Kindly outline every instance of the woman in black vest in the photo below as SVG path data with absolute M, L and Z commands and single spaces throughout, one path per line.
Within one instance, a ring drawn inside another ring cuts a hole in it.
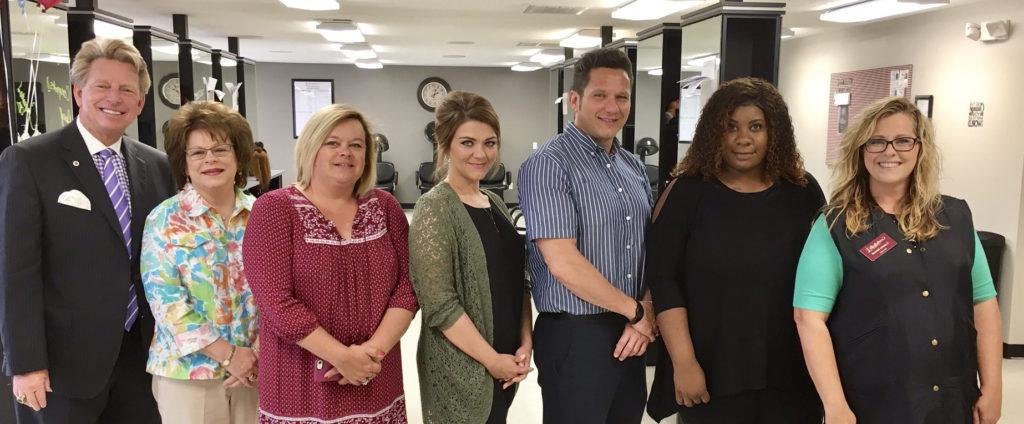
M 844 135 L 836 169 L 836 187 L 825 213 L 814 224 L 798 265 L 794 302 L 795 316 L 808 368 L 825 408 L 826 423 L 852 423 L 871 424 L 996 423 L 1001 411 L 1001 323 L 992 277 L 972 223 L 971 213 L 965 201 L 938 194 L 939 155 L 930 123 L 913 104 L 901 97 L 892 97 L 868 106 Z
M 656 420 L 678 412 L 686 424 L 821 424 L 821 406 L 805 368 L 795 325 L 791 318 L 791 299 L 797 260 L 811 224 L 826 202 L 816 180 L 804 170 L 794 137 L 792 125 L 784 99 L 769 82 L 754 78 L 741 78 L 726 82 L 712 95 L 703 110 L 690 151 L 673 172 L 675 178 L 662 195 L 646 240 L 646 281 L 651 290 L 657 319 L 668 354 L 660 357 L 647 409 Z

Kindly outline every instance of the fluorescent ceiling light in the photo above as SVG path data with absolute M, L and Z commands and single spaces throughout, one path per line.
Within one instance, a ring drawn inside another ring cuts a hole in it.
M 565 60 L 564 51 L 560 49 L 544 49 L 529 58 L 530 62 L 536 62 L 541 63 L 546 65 Z
M 591 48 L 600 46 L 601 42 L 601 35 L 599 30 L 595 29 L 583 29 L 568 37 L 560 41 L 559 45 L 563 47 L 580 49 L 585 48 Z
M 316 29 L 323 37 L 329 41 L 343 43 L 358 43 L 365 42 L 365 38 L 356 25 L 349 21 L 330 21 L 318 23 Z
M 101 38 L 133 39 L 134 34 L 132 29 L 127 28 L 116 25 L 98 19 L 94 21 L 94 32 L 96 37 Z
M 372 47 L 366 44 L 346 44 L 341 47 L 341 52 L 348 58 L 357 60 L 362 59 L 374 59 L 377 57 L 376 53 L 372 48 Z
M 382 69 L 383 65 L 380 61 L 373 59 L 361 59 L 355 61 L 355 65 L 359 68 L 364 69 Z
M 708 54 L 706 55 L 698 56 L 688 59 L 687 64 L 688 66 L 702 67 L 706 64 L 710 62 L 714 61 L 716 65 L 720 64 L 720 57 L 716 54 Z
M 704 0 L 635 0 L 615 10 L 611 14 L 612 18 L 626 20 L 649 20 L 660 19 L 664 17 L 704 3 Z
M 223 67 L 234 67 L 238 64 L 235 60 L 228 58 L 224 57 L 220 57 L 220 65 Z
M 781 32 L 781 34 L 780 38 L 783 39 L 787 39 L 792 37 L 795 36 L 795 32 L 793 29 L 787 28 L 783 28 Z
M 655 68 L 647 71 L 648 75 L 655 76 L 662 76 L 663 74 L 663 69 L 661 68 Z
M 63 64 L 69 64 L 71 59 L 67 56 L 58 55 L 46 53 L 38 53 L 33 59 L 42 62 L 47 62 Z
M 284 5 L 290 8 L 309 10 L 338 10 L 340 7 L 339 3 L 335 0 L 280 0 Z
M 905 14 L 913 13 L 947 5 L 949 0 L 866 0 L 829 10 L 820 15 L 820 20 L 825 21 L 842 23 L 865 22 Z
M 153 50 L 162 53 L 172 55 L 179 55 L 179 46 L 176 44 L 173 45 L 166 45 L 156 46 L 152 47 Z
M 538 70 L 544 67 L 542 64 L 537 62 L 522 62 L 514 65 L 511 68 L 512 71 L 523 72 L 528 72 Z

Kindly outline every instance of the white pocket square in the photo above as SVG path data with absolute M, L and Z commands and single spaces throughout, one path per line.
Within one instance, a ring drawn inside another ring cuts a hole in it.
M 61 193 L 58 198 L 57 203 L 81 209 L 91 211 L 91 202 L 83 193 L 78 190 L 71 190 Z

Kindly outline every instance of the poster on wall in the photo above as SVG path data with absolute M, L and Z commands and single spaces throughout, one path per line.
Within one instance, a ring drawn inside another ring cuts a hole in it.
M 323 107 L 334 103 L 333 84 L 333 80 L 327 79 L 292 79 L 292 86 L 293 132 L 293 138 L 298 138 L 299 133 L 313 114 Z
M 828 119 L 826 143 L 826 163 L 831 167 L 838 159 L 840 143 L 848 125 L 865 107 L 877 100 L 894 95 L 910 98 L 912 90 L 913 66 L 908 64 L 903 65 L 845 72 L 831 74 L 828 104 Z
M 969 112 L 968 127 L 983 127 L 984 112 L 985 106 L 983 102 L 971 102 L 970 105 Z

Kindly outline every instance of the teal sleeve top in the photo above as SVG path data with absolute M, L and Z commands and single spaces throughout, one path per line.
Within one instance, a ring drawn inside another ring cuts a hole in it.
M 830 314 L 843 282 L 843 262 L 838 249 L 830 233 L 824 214 L 820 214 L 814 223 L 800 257 L 797 269 L 793 305 L 796 308 L 811 310 Z M 996 293 L 992 276 L 979 238 L 975 232 L 975 255 L 971 273 L 973 285 L 973 298 L 975 304 L 994 298 Z

